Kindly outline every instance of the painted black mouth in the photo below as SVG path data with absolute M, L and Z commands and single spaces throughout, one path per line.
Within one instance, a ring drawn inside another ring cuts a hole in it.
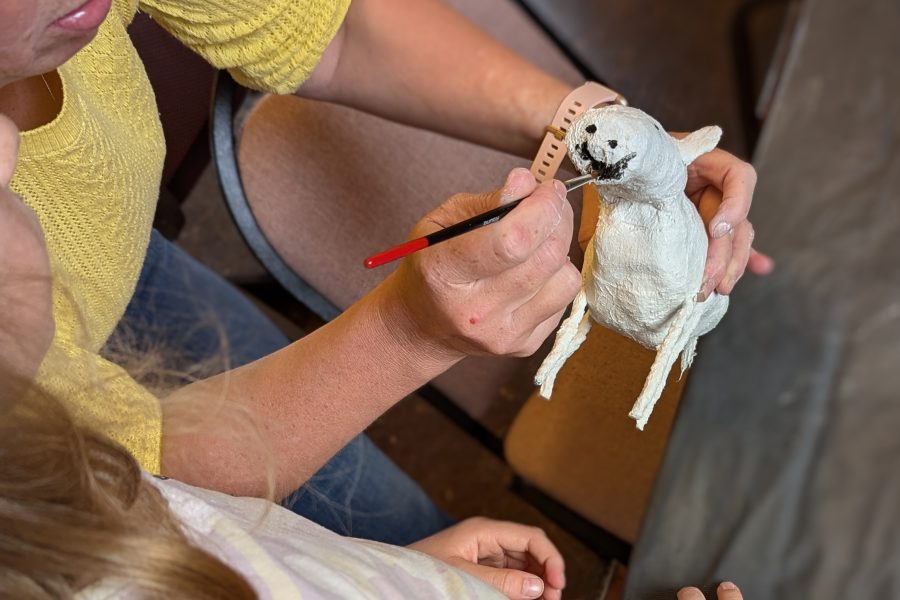
M 632 152 L 613 163 L 608 163 L 595 159 L 591 154 L 588 148 L 587 140 L 580 145 L 580 155 L 583 160 L 590 162 L 593 171 L 596 172 L 596 180 L 600 181 L 609 180 L 617 180 L 621 179 L 631 160 L 636 157 L 636 153 Z

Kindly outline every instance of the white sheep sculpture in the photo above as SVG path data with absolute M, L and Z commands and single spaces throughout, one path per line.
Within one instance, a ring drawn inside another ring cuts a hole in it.
M 642 431 L 663 390 L 667 376 L 680 353 L 682 374 L 692 363 L 698 338 L 714 328 L 728 309 L 728 297 L 714 292 L 702 303 L 696 299 L 702 280 L 709 241 L 697 210 L 684 193 L 688 164 L 715 148 L 722 134 L 720 127 L 707 126 L 679 140 L 669 135 L 654 118 L 635 108 L 617 105 L 587 110 L 573 122 L 566 135 L 568 154 L 576 168 L 584 174 L 594 171 L 602 200 L 595 234 L 587 245 L 582 273 L 582 289 L 573 302 L 571 312 L 558 331 L 553 348 L 534 377 L 542 396 L 549 399 L 559 370 L 585 339 L 593 320 L 658 352 L 641 392 L 629 414 Z

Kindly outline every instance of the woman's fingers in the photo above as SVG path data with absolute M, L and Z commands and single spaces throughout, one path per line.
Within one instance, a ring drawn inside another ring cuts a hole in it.
M 709 224 L 710 235 L 715 238 L 726 235 L 741 223 L 746 221 L 751 206 L 753 190 L 756 183 L 756 173 L 748 163 L 740 162 L 728 170 L 723 180 L 721 189 L 723 198 L 716 214 Z
M 772 258 L 752 248 L 751 247 L 747 267 L 751 272 L 757 275 L 767 275 L 773 271 L 775 263 Z
M 735 228 L 732 243 L 732 254 L 723 276 L 715 290 L 722 294 L 730 294 L 736 283 L 744 273 L 749 259 L 752 241 L 754 234 L 753 227 L 748 221 L 744 221 Z
M 529 303 L 562 268 L 571 277 L 573 269 L 567 258 L 573 233 L 573 214 L 560 181 L 546 182 L 539 185 L 528 171 L 520 169 L 512 172 L 502 190 L 486 195 L 460 194 L 448 200 L 420 221 L 413 231 L 415 237 L 471 217 L 488 205 L 492 207 L 518 199 L 522 201 L 496 222 L 461 235 L 409 257 L 383 287 L 384 293 L 397 296 L 387 304 L 399 308 L 395 320 L 414 337 L 436 340 L 438 348 L 456 354 L 524 355 L 529 348 L 522 346 L 536 326 L 541 326 L 548 316 L 562 309 L 574 296 L 574 291 L 567 298 L 557 290 L 555 298 L 542 296 L 547 305 L 539 308 L 531 320 L 512 319 L 513 311 Z
M 447 250 L 467 259 L 459 259 L 455 265 L 461 279 L 473 281 L 502 274 L 528 261 L 557 230 L 563 220 L 566 209 L 570 210 L 564 197 L 551 184 L 545 184 L 537 188 L 514 209 L 496 223 L 476 230 L 443 243 Z M 571 223 L 569 222 L 568 236 L 571 237 Z
M 698 294 L 698 301 L 704 301 L 719 285 L 731 260 L 733 252 L 733 242 L 731 235 L 718 239 L 710 239 L 708 247 L 706 264 L 700 290 Z
M 533 355 L 554 332 L 565 314 L 566 309 L 564 308 L 547 319 L 536 327 L 525 342 L 523 351 L 515 355 L 521 357 L 529 356 Z
M 523 168 L 517 168 L 510 171 L 501 189 L 494 192 L 479 194 L 457 194 L 449 198 L 433 210 L 415 226 L 411 232 L 411 238 L 424 236 L 457 223 L 465 219 L 490 210 L 513 201 L 522 199 L 533 193 L 538 184 L 529 171 Z
M 571 262 L 567 261 L 548 277 L 534 296 L 515 310 L 511 316 L 512 320 L 522 320 L 532 323 L 540 323 L 565 310 L 575 297 L 581 288 L 582 280 L 580 271 Z
M 689 167 L 689 180 L 686 192 L 689 196 L 698 189 L 710 185 L 721 191 L 722 199 L 714 215 L 707 222 L 710 237 L 717 238 L 725 236 L 740 223 L 746 220 L 751 206 L 753 193 L 757 180 L 756 172 L 752 165 L 719 148 L 697 158 Z
M 743 220 L 721 237 L 710 237 L 705 268 L 700 289 L 697 296 L 699 301 L 705 300 L 714 290 L 724 294 L 729 294 L 746 269 L 758 275 L 769 274 L 775 265 L 771 258 L 752 249 L 753 227 L 749 221 Z M 720 206 L 723 202 L 721 192 L 713 186 L 708 186 L 695 194 L 695 201 L 702 219 L 707 223 L 720 214 Z
M 772 259 L 753 250 L 750 246 L 752 239 L 752 226 L 747 219 L 758 177 L 753 166 L 722 150 L 718 149 L 697 158 L 688 168 L 688 181 L 685 191 L 696 205 L 707 228 L 710 241 L 707 265 L 699 298 L 704 299 L 714 290 L 728 294 L 746 269 L 758 275 L 768 274 L 775 267 Z
M 706 600 L 704 596 L 701 591 L 697 588 L 693 587 L 687 587 L 683 588 L 677 592 L 677 600 Z

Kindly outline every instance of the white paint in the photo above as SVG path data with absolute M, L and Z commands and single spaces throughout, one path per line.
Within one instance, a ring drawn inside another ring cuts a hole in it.
M 550 398 L 558 370 L 586 338 L 592 319 L 658 352 L 644 386 L 629 415 L 642 430 L 665 386 L 666 376 L 680 353 L 682 372 L 689 367 L 694 357 L 697 338 L 715 327 L 727 310 L 728 297 L 714 293 L 703 303 L 696 302 L 704 271 L 708 239 L 697 210 L 684 193 L 688 164 L 717 145 L 722 130 L 716 126 L 703 128 L 678 141 L 673 138 L 650 115 L 632 107 L 610 106 L 587 111 L 572 124 L 566 138 L 570 159 L 582 173 L 599 172 L 598 185 L 602 199 L 596 233 L 588 244 L 582 274 L 582 290 L 574 301 L 570 315 L 561 326 L 553 348 L 535 376 L 542 396 Z

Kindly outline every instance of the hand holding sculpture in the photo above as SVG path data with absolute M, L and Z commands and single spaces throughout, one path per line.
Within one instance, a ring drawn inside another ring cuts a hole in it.
M 509 175 L 503 189 L 485 194 L 457 194 L 422 219 L 410 233 L 413 238 L 423 236 L 505 203 L 524 198 L 518 206 L 498 222 L 452 239 L 409 257 L 384 284 L 392 300 L 386 302 L 394 328 L 417 342 L 417 347 L 457 358 L 480 354 L 523 356 L 532 354 L 557 326 L 566 308 L 580 288 L 580 274 L 568 258 L 574 223 L 573 212 L 561 182 L 549 182 L 539 185 L 526 169 L 515 169 Z

